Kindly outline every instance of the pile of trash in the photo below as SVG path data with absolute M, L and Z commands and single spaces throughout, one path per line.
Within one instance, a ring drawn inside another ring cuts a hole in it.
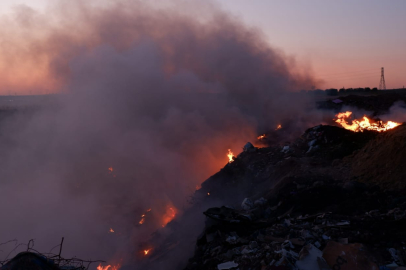
M 406 126 L 401 126 L 385 133 L 369 132 L 356 133 L 338 127 L 320 125 L 307 130 L 301 137 L 291 143 L 261 148 L 253 148 L 249 145 L 235 160 L 205 182 L 196 194 L 210 192 L 203 200 L 220 200 L 227 201 L 229 206 L 213 207 L 204 211 L 206 222 L 204 231 L 197 240 L 195 253 L 185 269 L 189 270 L 212 269 L 297 269 L 301 270 L 354 269 L 375 269 L 379 270 L 402 269 L 406 266 L 406 185 L 400 184 L 402 174 L 394 172 L 401 171 L 406 172 L 400 164 L 406 151 L 402 151 L 406 137 Z M 369 175 L 358 168 L 365 162 L 365 168 L 390 163 L 391 155 L 396 160 L 389 170 L 375 170 Z M 385 187 L 376 183 L 380 179 L 391 179 L 391 182 L 385 181 Z M 397 170 L 392 166 L 398 166 Z
M 328 188 L 318 183 L 299 191 L 295 187 L 283 188 L 270 199 L 260 198 L 256 200 L 244 199 L 239 210 L 228 207 L 211 208 L 204 212 L 207 218 L 205 230 L 198 240 L 195 256 L 189 260 L 187 270 L 210 269 L 301 269 L 305 270 L 350 269 L 395 269 L 406 264 L 406 199 L 399 194 L 382 194 L 376 189 L 367 187 L 360 183 L 325 184 Z M 350 207 L 363 199 L 365 204 L 360 203 L 359 207 Z M 322 190 L 326 193 L 321 196 L 316 194 Z M 313 197 L 313 202 L 305 202 Z M 370 203 L 374 201 L 380 201 L 380 203 Z M 366 198 L 359 197 L 366 194 Z M 324 199 L 331 196 L 330 200 Z M 304 205 L 299 204 L 303 201 Z

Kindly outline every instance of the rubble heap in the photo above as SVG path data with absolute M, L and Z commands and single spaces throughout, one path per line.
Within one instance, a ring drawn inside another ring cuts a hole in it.
M 222 199 L 237 202 L 231 206 L 212 207 L 205 211 L 206 223 L 204 231 L 198 239 L 194 257 L 190 259 L 186 269 L 190 270 L 207 269 L 349 269 L 399 269 L 406 264 L 406 194 L 404 186 L 399 184 L 401 173 L 395 174 L 391 182 L 385 182 L 385 188 L 376 184 L 382 179 L 389 179 L 391 171 L 382 171 L 375 179 L 372 172 L 368 177 L 355 160 L 365 160 L 370 157 L 365 166 L 372 166 L 380 159 L 379 155 L 397 155 L 395 159 L 401 161 L 405 151 L 385 147 L 385 143 L 400 141 L 406 137 L 406 127 L 402 126 L 382 134 L 371 132 L 356 133 L 332 126 L 318 126 L 308 130 L 295 142 L 284 145 L 248 150 L 239 155 L 234 161 L 204 183 L 198 193 L 210 192 L 211 196 L 207 196 L 205 200 Z M 235 193 L 243 187 L 246 197 L 242 197 L 243 193 Z M 359 171 L 364 174 L 361 182 Z M 406 172 L 402 167 L 402 173 Z

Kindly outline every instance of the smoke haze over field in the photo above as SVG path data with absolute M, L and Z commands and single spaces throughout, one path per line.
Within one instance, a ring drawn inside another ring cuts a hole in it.
M 85 258 L 129 258 L 137 248 L 160 225 L 158 221 L 138 225 L 140 215 L 150 208 L 158 220 L 164 214 L 168 205 L 176 207 L 181 213 L 186 205 L 186 198 L 193 194 L 196 186 L 227 163 L 227 148 L 237 153 L 246 142 L 255 138 L 260 130 L 273 129 L 281 121 L 303 112 L 305 102 L 293 99 L 289 92 L 310 87 L 314 83 L 310 76 L 297 74 L 291 60 L 271 48 L 257 30 L 248 28 L 215 7 L 213 3 L 193 7 L 205 11 L 201 17 L 173 8 L 161 9 L 132 1 L 118 1 L 105 6 L 97 6 L 77 1 L 61 1 L 52 8 L 52 19 L 27 7 L 20 7 L 14 18 L 3 18 L 11 28 L 0 30 L 2 39 L 7 41 L 0 49 L 3 58 L 0 65 L 3 78 L 0 86 L 2 91 L 28 91 L 35 88 L 65 93 L 57 97 L 56 104 L 32 112 L 18 113 L 1 121 L 1 182 L 0 211 L 8 216 L 0 225 L 0 242 L 15 238 L 23 242 L 35 237 L 38 250 L 53 247 L 65 236 L 64 253 Z M 109 228 L 114 228 L 116 234 L 108 234 Z

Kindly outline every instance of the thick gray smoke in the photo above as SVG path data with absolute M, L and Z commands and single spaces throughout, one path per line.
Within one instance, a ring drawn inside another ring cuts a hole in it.
M 305 101 L 292 99 L 288 92 L 308 88 L 314 83 L 310 77 L 297 75 L 285 57 L 270 47 L 258 31 L 248 28 L 210 5 L 201 17 L 170 8 L 163 10 L 137 2 L 120 1 L 101 7 L 84 4 L 71 4 L 62 1 L 51 10 L 59 17 L 57 24 L 48 25 L 46 16 L 25 8 L 18 12 L 29 13 L 31 21 L 16 25 L 15 32 L 34 31 L 41 26 L 41 38 L 27 33 L 26 49 L 19 54 L 15 50 L 8 60 L 16 66 L 24 54 L 28 62 L 46 60 L 47 73 L 61 93 L 38 110 L 24 110 L 1 120 L 1 181 L 0 212 L 4 214 L 0 226 L 0 239 L 4 241 L 16 238 L 23 243 L 34 237 L 37 249 L 47 251 L 65 236 L 64 255 L 93 259 L 136 260 L 135 252 L 162 223 L 169 206 L 178 209 L 179 216 L 187 206 L 187 199 L 200 183 L 227 163 L 227 148 L 238 154 L 246 141 L 253 140 L 261 130 L 272 129 L 283 120 L 302 114 L 307 105 Z M 144 224 L 138 224 L 143 213 L 150 208 Z M 13 39 L 12 33 L 6 36 Z M 115 232 L 109 233 L 111 227 Z

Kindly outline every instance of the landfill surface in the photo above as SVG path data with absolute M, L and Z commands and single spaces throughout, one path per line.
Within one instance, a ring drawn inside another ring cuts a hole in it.
M 301 269 L 305 270 L 350 269 L 406 269 L 406 179 L 406 167 L 403 163 L 406 159 L 406 126 L 402 125 L 392 130 L 381 133 L 371 131 L 353 132 L 336 126 L 318 125 L 305 131 L 303 135 L 289 143 L 257 148 L 250 143 L 244 146 L 244 151 L 217 173 L 204 182 L 195 195 L 203 200 L 227 201 L 229 205 L 220 205 L 206 209 L 203 213 L 206 217 L 205 228 L 197 240 L 194 254 L 184 269 L 190 270 L 211 269 Z M 384 105 L 375 107 L 386 112 L 397 99 L 390 96 Z M 366 108 L 376 101 L 375 97 L 367 97 Z M 359 102 L 357 98 L 349 97 L 347 101 Z M 329 106 L 343 106 L 331 101 Z
M 379 157 L 368 157 L 371 151 L 379 155 L 384 152 L 390 163 L 389 155 L 398 154 L 397 147 L 389 147 L 392 137 L 406 140 L 406 126 L 401 126 L 385 133 L 368 132 L 357 133 L 333 126 L 317 126 L 306 131 L 300 139 L 290 145 L 247 149 L 217 174 L 213 176 L 204 183 L 200 192 L 210 192 L 210 196 L 216 196 L 216 192 L 225 197 L 217 187 L 222 186 L 223 192 L 233 185 L 243 185 L 247 193 L 253 195 L 242 200 L 240 207 L 221 206 L 208 209 L 203 213 L 207 217 L 204 231 L 197 241 L 195 255 L 190 260 L 186 269 L 395 269 L 405 265 L 406 259 L 406 198 L 404 190 L 403 176 L 405 169 L 388 171 L 375 169 L 370 174 L 366 168 L 373 166 L 385 165 Z M 267 189 L 266 184 L 270 178 L 277 179 L 277 184 Z M 263 193 L 254 194 L 249 190 L 257 190 L 257 186 L 262 186 Z M 371 180 L 377 170 L 381 171 L 376 180 Z M 404 156 L 406 151 L 400 151 Z M 390 164 L 395 167 L 400 164 Z

